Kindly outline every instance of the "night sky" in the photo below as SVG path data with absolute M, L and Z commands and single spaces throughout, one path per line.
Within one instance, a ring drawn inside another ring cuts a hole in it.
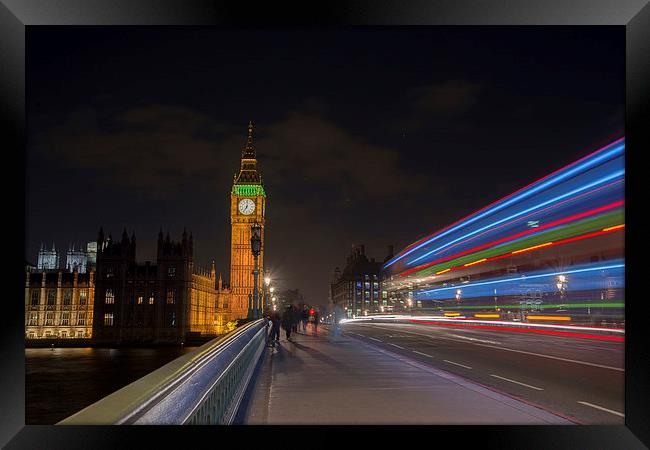
M 309 303 L 325 304 L 333 268 L 343 266 L 353 243 L 365 244 L 367 255 L 383 261 L 389 243 L 397 250 L 624 135 L 625 27 L 552 27 L 379 27 L 311 30 L 126 27 L 27 27 L 27 135 L 26 260 L 35 264 L 41 242 L 59 247 L 95 240 L 100 225 L 118 239 L 124 227 L 136 233 L 138 261 L 155 260 L 156 238 L 160 227 L 178 241 L 185 226 L 194 235 L 196 264 L 208 267 L 212 259 L 227 280 L 229 269 L 229 193 L 245 141 L 248 121 L 252 119 L 259 166 L 267 192 L 266 263 L 281 289 L 300 288 Z

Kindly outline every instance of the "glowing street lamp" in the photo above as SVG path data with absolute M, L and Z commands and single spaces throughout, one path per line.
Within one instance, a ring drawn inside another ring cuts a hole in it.
M 556 286 L 558 290 L 560 293 L 561 299 L 564 299 L 567 286 L 568 283 L 567 278 L 565 275 L 559 275 L 557 278 Z

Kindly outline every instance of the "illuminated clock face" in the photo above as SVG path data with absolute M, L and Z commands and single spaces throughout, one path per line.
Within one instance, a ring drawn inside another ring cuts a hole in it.
M 238 207 L 240 212 L 245 215 L 249 215 L 253 213 L 255 209 L 255 203 L 250 199 L 242 199 L 239 203 Z

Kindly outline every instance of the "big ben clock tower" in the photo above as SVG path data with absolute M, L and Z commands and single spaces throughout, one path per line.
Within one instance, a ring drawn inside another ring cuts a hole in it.
M 265 241 L 264 236 L 266 195 L 262 184 L 262 180 L 257 168 L 257 161 L 252 136 L 253 124 L 249 121 L 247 142 L 242 151 L 240 172 L 235 175 L 231 195 L 231 262 L 230 267 L 231 307 L 236 318 L 243 318 L 247 316 L 249 295 L 253 293 L 254 281 L 253 273 L 254 267 L 254 261 L 251 248 L 251 225 L 256 223 L 261 226 L 262 248 L 258 261 L 261 272 L 263 274 Z M 261 283 L 259 283 L 258 290 L 262 292 Z

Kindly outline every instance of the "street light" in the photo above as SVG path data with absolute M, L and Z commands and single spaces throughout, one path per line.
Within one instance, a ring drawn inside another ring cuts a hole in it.
M 259 318 L 262 314 L 262 309 L 259 303 L 259 291 L 258 280 L 259 274 L 258 257 L 261 252 L 261 248 L 262 244 L 261 239 L 261 225 L 256 223 L 251 226 L 251 248 L 254 259 L 254 268 L 253 272 L 254 278 L 254 283 L 252 301 L 250 306 L 249 304 L 249 318 Z
M 563 300 L 564 296 L 566 289 L 567 284 L 567 279 L 565 275 L 559 275 L 557 278 L 556 288 L 557 287 Z

